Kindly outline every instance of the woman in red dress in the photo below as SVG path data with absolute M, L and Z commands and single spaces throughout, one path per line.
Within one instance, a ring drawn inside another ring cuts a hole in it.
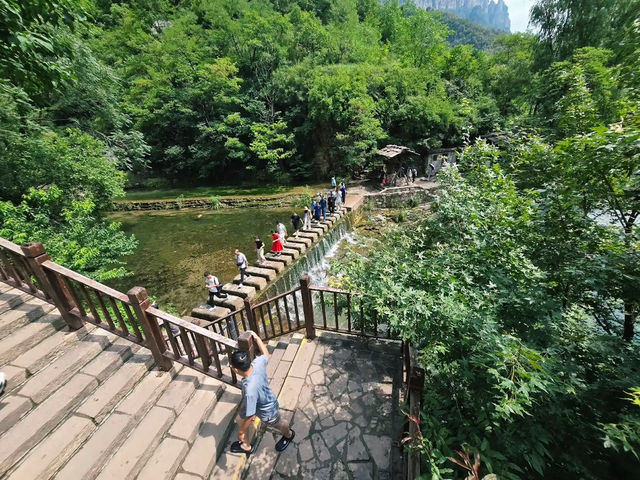
M 280 256 L 283 249 L 282 241 L 281 240 L 279 234 L 273 231 L 271 231 L 272 237 L 272 242 L 273 240 L 271 252 L 278 256 Z

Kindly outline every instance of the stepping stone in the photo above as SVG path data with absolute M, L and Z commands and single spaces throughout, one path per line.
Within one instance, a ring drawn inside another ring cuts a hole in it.
M 321 233 L 316 230 L 313 230 L 313 226 L 312 229 L 307 229 L 300 231 L 302 232 L 298 234 L 298 237 L 301 237 L 308 238 L 315 242 L 321 234 Z
M 212 321 L 214 321 L 227 316 L 232 311 L 229 309 L 224 307 L 214 306 L 216 307 L 200 308 L 195 308 L 191 310 L 191 316 L 201 319 Z
M 273 262 L 270 260 L 268 260 L 260 264 L 260 268 L 267 269 L 269 269 L 273 271 L 275 270 L 275 274 L 277 275 L 279 273 L 284 270 L 284 264 L 280 262 Z
M 252 287 L 258 290 L 262 290 L 266 287 L 268 282 L 265 278 L 253 275 L 248 278 L 245 277 L 244 284 Z M 240 275 L 237 275 L 232 282 L 235 284 L 240 284 Z
M 332 221 L 328 220 L 321 222 L 321 225 L 326 225 L 328 228 L 329 229 L 332 227 L 333 223 Z
M 265 262 L 259 267 L 248 267 L 247 271 L 251 276 L 255 276 L 264 278 L 268 281 L 273 281 L 276 277 L 278 272 L 285 268 L 279 265 L 272 265 L 273 262 Z
M 305 237 L 300 234 L 297 235 L 299 236 L 292 237 L 287 240 L 287 243 L 291 244 L 292 243 L 296 243 L 305 245 L 307 247 L 311 246 L 313 242 L 313 240 L 309 238 Z
M 285 247 L 282 252 L 283 257 L 284 255 L 292 257 L 294 259 L 298 258 L 300 256 L 300 252 L 296 249 L 287 248 Z
M 243 298 L 247 298 L 252 299 L 255 295 L 256 290 L 254 287 L 246 285 L 241 286 L 234 283 L 229 283 L 222 286 L 222 292 L 227 294 L 239 296 Z
M 325 231 L 326 230 L 319 225 L 321 224 L 316 224 L 316 226 L 312 226 L 311 231 L 317 233 L 319 239 L 320 238 L 323 236 L 323 235 Z
M 306 250 L 306 245 L 302 243 L 298 243 L 288 242 L 284 245 L 285 249 L 294 249 L 298 251 L 300 253 L 304 253 Z
M 311 230 L 321 230 L 320 235 L 321 235 L 329 229 L 329 226 L 325 224 L 321 221 L 320 221 L 316 223 L 312 223 Z
M 287 265 L 292 262 L 293 258 L 286 255 L 275 256 L 274 254 L 266 254 L 265 256 L 269 261 L 282 263 L 285 265 Z
M 214 304 L 218 306 L 228 308 L 234 311 L 242 309 L 244 305 L 243 297 L 232 295 L 228 295 L 228 298 L 223 298 L 215 297 Z

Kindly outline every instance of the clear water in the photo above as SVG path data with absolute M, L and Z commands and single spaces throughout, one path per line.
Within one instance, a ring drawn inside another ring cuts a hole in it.
M 161 308 L 167 308 L 169 304 L 180 314 L 186 314 L 195 306 L 204 302 L 208 297 L 204 282 L 203 272 L 208 269 L 224 283 L 231 282 L 239 272 L 235 264 L 234 250 L 238 248 L 245 253 L 251 264 L 255 259 L 255 246 L 253 238 L 257 234 L 265 243 L 265 251 L 271 249 L 270 231 L 275 228 L 276 221 L 281 220 L 290 231 L 291 208 L 247 208 L 241 209 L 164 211 L 152 212 L 120 212 L 110 215 L 111 219 L 122 223 L 125 232 L 136 235 L 140 246 L 135 254 L 125 258 L 129 269 L 134 276 L 110 282 L 111 286 L 123 292 L 136 285 L 145 287 L 151 296 L 156 298 Z

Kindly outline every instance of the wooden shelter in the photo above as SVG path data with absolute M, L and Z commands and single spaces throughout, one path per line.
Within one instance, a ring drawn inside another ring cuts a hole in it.
M 384 158 L 385 171 L 389 173 L 397 171 L 401 166 L 406 166 L 419 167 L 416 163 L 420 156 L 419 154 L 408 147 L 395 145 L 388 145 L 378 151 L 377 153 Z

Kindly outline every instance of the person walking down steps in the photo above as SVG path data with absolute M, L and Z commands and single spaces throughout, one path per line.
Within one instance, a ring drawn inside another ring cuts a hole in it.
M 263 263 L 267 260 L 264 256 L 264 244 L 259 237 L 255 237 L 256 250 L 256 254 L 258 262 Z
M 228 294 L 222 293 L 221 288 L 222 286 L 217 277 L 213 275 L 208 271 L 204 272 L 205 281 L 205 285 L 209 293 L 209 297 L 208 304 L 214 307 L 214 301 L 216 295 L 220 298 L 227 298 Z
M 303 229 L 310 229 L 311 227 L 311 213 L 308 207 L 304 207 L 303 222 Z
M 249 278 L 251 276 L 245 272 L 248 266 L 248 262 L 246 256 L 236 248 L 235 253 L 235 258 L 236 264 L 240 271 L 240 277 L 241 275 L 239 286 L 243 286 L 245 278 Z
M 247 351 L 236 351 L 231 356 L 230 362 L 234 372 L 241 378 L 241 385 L 243 397 L 236 420 L 239 428 L 238 435 L 238 440 L 231 444 L 230 450 L 235 453 L 244 453 L 248 456 L 256 451 L 257 444 L 251 445 L 247 440 L 247 432 L 257 416 L 267 428 L 280 432 L 282 436 L 275 446 L 275 451 L 282 452 L 287 448 L 295 437 L 295 432 L 289 427 L 289 423 L 281 417 L 278 401 L 269 385 L 266 370 L 270 355 L 266 346 L 255 332 L 250 331 L 260 353 L 252 362 Z
M 280 256 L 282 251 L 283 251 L 283 245 L 279 235 L 274 231 L 272 229 L 271 233 L 272 237 L 272 245 L 271 252 L 275 254 L 276 256 Z

